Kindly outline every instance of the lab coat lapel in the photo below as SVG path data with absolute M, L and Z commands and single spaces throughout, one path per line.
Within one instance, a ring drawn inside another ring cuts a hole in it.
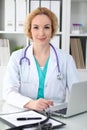
M 26 53 L 27 56 L 30 60 L 30 80 L 32 80 L 38 82 L 39 81 L 37 69 L 36 65 L 33 54 L 33 46 L 31 45 L 27 51 L 27 55 Z
M 47 74 L 46 73 L 45 85 L 50 78 L 52 74 L 53 75 L 54 70 L 57 65 L 56 58 L 54 51 L 51 46 L 50 49 L 50 57 L 48 65 Z

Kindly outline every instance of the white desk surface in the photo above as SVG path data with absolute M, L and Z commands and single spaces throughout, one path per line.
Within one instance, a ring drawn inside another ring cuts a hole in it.
M 56 119 L 65 123 L 67 124 L 63 127 L 57 130 L 87 130 L 87 113 L 84 113 L 73 117 L 71 117 L 66 119 L 61 117 L 62 118 L 58 117 L 53 117 Z M 0 114 L 2 114 L 12 112 L 10 113 L 15 112 L 17 112 L 22 110 L 23 109 L 19 109 L 9 105 L 6 103 L 2 101 L 0 101 Z M 0 130 L 4 130 L 10 128 L 10 127 L 1 121 L 0 122 Z

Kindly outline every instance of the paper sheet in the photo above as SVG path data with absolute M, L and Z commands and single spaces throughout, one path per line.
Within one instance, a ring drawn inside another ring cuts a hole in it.
M 39 122 L 45 120 L 47 117 L 46 116 L 34 111 L 30 110 L 30 111 L 21 112 L 12 114 L 5 115 L 1 115 L 0 117 L 6 121 L 14 125 L 14 126 L 18 126 L 30 124 L 37 123 L 39 124 Z M 16 119 L 20 117 L 40 117 L 43 119 L 37 120 L 27 120 L 23 121 L 19 121 Z M 46 123 L 52 123 L 52 126 L 55 126 L 62 125 L 62 123 L 57 121 L 53 119 L 49 119 Z

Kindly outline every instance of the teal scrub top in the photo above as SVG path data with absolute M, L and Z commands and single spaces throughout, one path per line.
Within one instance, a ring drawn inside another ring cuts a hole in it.
M 47 70 L 49 59 L 49 57 L 47 60 L 44 67 L 42 69 L 40 66 L 36 58 L 35 59 L 35 60 L 37 68 L 39 79 L 39 86 L 38 90 L 37 99 L 42 98 L 44 98 L 44 84 Z

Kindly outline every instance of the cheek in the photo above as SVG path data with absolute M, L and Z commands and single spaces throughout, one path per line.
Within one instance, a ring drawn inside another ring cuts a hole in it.
M 51 32 L 49 33 L 47 33 L 48 38 L 51 38 L 52 34 Z
M 37 34 L 38 33 L 32 30 L 31 31 L 32 38 L 36 36 Z

